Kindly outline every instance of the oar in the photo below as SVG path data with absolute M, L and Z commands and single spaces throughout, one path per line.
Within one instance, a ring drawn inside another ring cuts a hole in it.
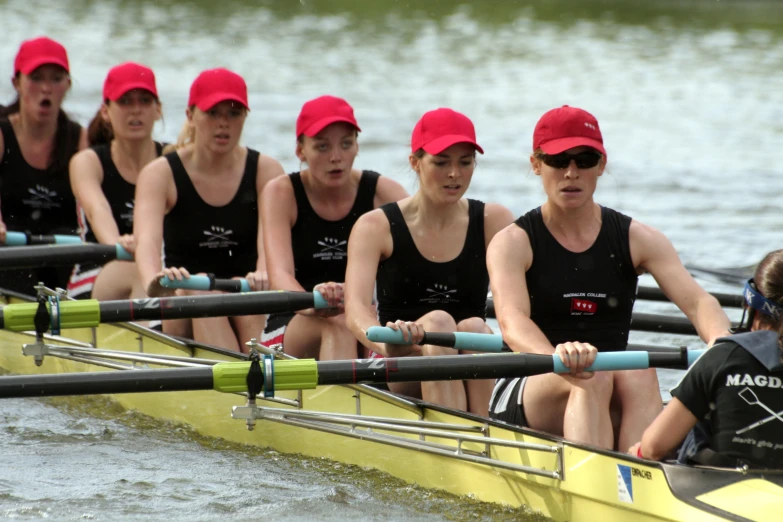
M 4 244 L 8 246 L 40 245 L 53 244 L 80 244 L 83 242 L 81 237 L 76 235 L 35 235 L 24 232 L 9 232 L 6 233 L 6 240 Z
M 319 385 L 482 379 L 531 376 L 550 372 L 568 373 L 557 355 L 508 354 L 468 355 L 346 360 L 317 362 L 313 360 L 263 360 L 259 377 L 266 392 L 290 390 L 312 389 Z M 123 371 L 0 377 L 0 398 L 103 394 L 197 390 L 214 390 L 227 393 L 246 392 L 251 362 L 219 363 L 210 367 Z M 669 353 L 627 352 L 600 353 L 588 371 L 607 371 L 650 368 L 654 367 L 687 368 L 703 350 Z
M 672 316 L 660 314 L 633 312 L 631 324 L 631 329 L 637 331 L 653 332 L 686 335 L 697 335 L 697 331 L 690 321 L 685 316 Z M 496 318 L 493 299 L 487 299 L 487 317 Z
M 60 301 L 52 298 L 38 303 L 11 304 L 0 309 L 0 328 L 16 331 L 39 330 L 45 331 L 96 326 L 101 323 L 225 316 L 235 316 L 290 312 L 311 308 L 327 308 L 327 303 L 318 292 L 299 292 L 271 291 L 236 294 L 221 294 L 129 300 L 102 301 L 90 300 Z
M 106 262 L 117 259 L 132 261 L 134 257 L 119 245 L 87 244 L 75 245 L 49 245 L 11 248 L 0 248 L 0 269 L 23 269 L 43 267 L 68 266 L 87 261 Z
M 711 295 L 716 298 L 722 307 L 736 307 L 740 308 L 745 304 L 741 293 L 734 294 L 730 293 L 711 292 Z M 654 301 L 669 301 L 668 297 L 663 292 L 660 288 L 653 287 L 639 286 L 636 299 Z
M 188 278 L 181 280 L 173 280 L 166 277 L 161 277 L 159 281 L 161 285 L 166 288 L 208 291 L 214 290 L 228 292 L 250 292 L 251 290 L 248 282 L 245 278 L 235 279 L 227 279 L 215 278 L 214 274 L 206 275 L 193 275 Z
M 725 268 L 709 268 L 690 265 L 686 265 L 686 269 L 695 277 L 701 277 L 705 276 L 716 280 L 723 283 L 741 286 L 746 282 L 748 278 L 752 277 L 757 265 L 751 265 L 739 267 Z
M 464 350 L 491 352 L 511 351 L 500 334 L 493 334 L 462 332 L 425 332 L 421 345 L 427 344 L 447 347 Z M 380 342 L 392 344 L 408 345 L 412 344 L 403 338 L 402 332 L 388 327 L 372 326 L 366 332 L 367 339 L 373 342 Z M 628 344 L 626 350 L 636 352 L 650 352 L 655 353 L 666 352 L 670 353 L 675 350 L 683 349 L 664 346 Z M 612 352 L 616 353 L 626 353 L 624 352 Z

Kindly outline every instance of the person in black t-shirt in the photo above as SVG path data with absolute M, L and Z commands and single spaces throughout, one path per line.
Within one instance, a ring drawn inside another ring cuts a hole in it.
M 71 160 L 69 168 L 71 186 L 77 201 L 82 236 L 85 241 L 111 245 L 119 244 L 132 255 L 135 251 L 135 242 L 132 234 L 135 187 L 140 171 L 145 165 L 161 155 L 163 146 L 152 139 L 154 124 L 162 115 L 153 71 L 144 65 L 128 62 L 112 68 L 107 75 L 103 88 L 103 103 L 87 129 L 91 147 L 76 154 Z M 140 279 L 134 262 L 114 260 L 102 265 L 94 262 L 80 263 L 75 266 L 68 285 L 68 295 L 75 298 L 93 298 L 101 300 L 133 299 L 146 297 L 145 289 Z
M 455 354 L 454 349 L 427 345 L 419 347 L 424 332 L 492 332 L 485 322 L 488 278 L 485 261 L 487 244 L 498 231 L 510 223 L 513 218 L 509 210 L 500 205 L 464 198 L 474 173 L 476 152 L 484 153 L 477 143 L 473 123 L 464 115 L 445 107 L 424 114 L 414 128 L 411 141 L 410 164 L 420 181 L 419 190 L 412 196 L 364 214 L 356 223 L 349 239 L 345 294 L 347 324 L 358 340 L 379 357 L 390 356 Z M 422 398 L 433 403 L 486 415 L 493 382 L 486 380 L 442 382 L 396 383 L 388 385 L 393 391 Z M 369 342 L 365 333 L 369 327 L 380 325 L 400 329 L 413 346 Z M 377 282 L 377 309 L 373 303 L 373 292 Z
M 699 452 L 693 461 L 704 464 L 729 467 L 745 465 L 783 470 L 783 250 L 778 250 L 767 255 L 759 265 L 753 279 L 748 281 L 744 294 L 749 313 L 750 331 L 719 339 L 691 368 L 672 392 L 673 399 L 645 432 L 640 442 L 630 448 L 629 454 L 660 461 L 683 441 L 690 430 L 700 421 L 704 421 L 710 436 L 707 450 Z
M 296 156 L 308 167 L 301 171 L 276 178 L 268 183 L 262 195 L 262 219 L 264 223 L 265 254 L 271 287 L 276 290 L 303 291 L 319 291 L 331 306 L 323 310 L 306 309 L 293 313 L 270 314 L 260 343 L 269 346 L 281 343 L 286 353 L 299 358 L 316 357 L 321 360 L 357 358 L 357 342 L 345 324 L 343 290 L 347 260 L 347 243 L 353 225 L 361 215 L 381 205 L 407 197 L 407 193 L 400 184 L 375 172 L 355 169 L 353 165 L 359 150 L 358 137 L 359 127 L 352 108 L 344 99 L 326 95 L 306 102 L 301 109 L 296 126 Z
M 624 451 L 637 440 L 661 410 L 662 404 L 655 369 L 582 374 L 600 351 L 624 350 L 627 344 L 638 274 L 650 272 L 668 298 L 684 312 L 706 343 L 728 333 L 730 323 L 716 299 L 702 289 L 683 266 L 672 244 L 660 231 L 596 203 L 593 197 L 608 160 L 597 118 L 582 109 L 566 106 L 546 112 L 535 126 L 530 164 L 534 172 L 541 178 L 548 200 L 496 235 L 486 254 L 496 312 L 504 339 L 514 351 L 552 355 L 556 352 L 573 373 L 565 375 L 550 374 L 521 379 L 498 380 L 490 409 L 491 416 L 505 422 L 523 424 L 576 441 Z

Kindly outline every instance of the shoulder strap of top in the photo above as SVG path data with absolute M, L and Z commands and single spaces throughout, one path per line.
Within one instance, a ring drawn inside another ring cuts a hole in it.
M 603 226 L 600 234 L 607 234 L 611 232 L 613 237 L 617 237 L 621 242 L 621 246 L 624 259 L 623 266 L 626 267 L 628 277 L 633 278 L 638 277 L 633 262 L 630 249 L 630 238 L 629 234 L 632 218 L 605 206 L 601 206 Z M 608 242 L 612 240 L 607 237 Z
M 12 125 L 9 119 L 5 118 L 0 119 L 0 131 L 2 134 L 4 139 L 4 143 L 6 150 L 5 152 L 12 148 L 19 148 L 15 133 Z
M 408 228 L 398 203 L 396 202 L 391 202 L 380 207 L 386 216 L 390 226 L 390 231 L 393 243 L 392 251 L 392 255 L 397 252 L 405 252 L 406 250 L 412 253 L 418 251 Z
M 109 144 L 101 143 L 103 144 L 93 145 L 90 147 L 96 154 L 105 172 L 107 162 L 111 160 L 111 149 Z
M 242 182 L 253 188 L 254 192 L 256 190 L 256 186 L 258 175 L 258 165 L 260 154 L 259 152 L 248 147 L 247 150 L 247 155 L 245 169 Z
M 485 249 L 486 241 L 485 242 L 484 220 L 485 203 L 481 201 L 472 199 L 468 199 L 469 207 L 469 237 L 472 238 L 480 239 L 480 245 L 482 249 Z
M 192 186 L 187 172 L 177 151 L 173 151 L 164 156 L 168 162 L 170 166 L 177 191 L 180 193 L 183 188 L 189 185 Z M 195 188 L 193 188 L 194 192 Z
M 378 180 L 380 179 L 380 174 L 374 171 L 367 170 L 363 170 L 359 185 L 355 202 L 352 210 L 357 210 L 361 213 L 374 209 L 374 202 Z
M 299 211 L 304 210 L 310 207 L 307 197 L 303 182 L 302 181 L 300 172 L 293 172 L 288 175 L 293 188 L 296 203 Z

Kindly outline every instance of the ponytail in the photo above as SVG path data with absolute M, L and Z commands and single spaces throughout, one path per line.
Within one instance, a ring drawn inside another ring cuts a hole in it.
M 194 142 L 195 138 L 195 128 L 186 120 L 178 136 L 176 143 L 166 145 L 163 150 L 164 155 L 182 148 Z
M 91 146 L 106 144 L 109 144 L 114 138 L 113 130 L 110 123 L 105 120 L 102 115 L 102 109 L 99 109 L 90 122 L 88 128 L 88 141 Z

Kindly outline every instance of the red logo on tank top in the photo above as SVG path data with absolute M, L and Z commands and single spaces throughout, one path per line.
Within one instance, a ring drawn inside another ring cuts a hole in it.
M 592 315 L 596 313 L 597 307 L 597 303 L 583 299 L 571 298 L 571 315 Z

